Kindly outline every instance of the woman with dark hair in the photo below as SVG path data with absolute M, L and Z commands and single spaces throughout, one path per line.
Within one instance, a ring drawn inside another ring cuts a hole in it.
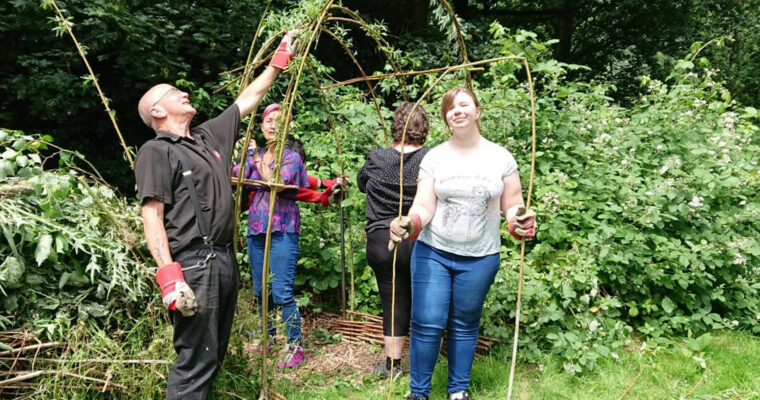
M 535 214 L 525 208 L 515 159 L 508 150 L 482 137 L 478 123 L 482 112 L 476 96 L 467 88 L 453 88 L 443 95 L 441 113 L 452 134 L 449 140 L 431 150 L 420 164 L 417 192 L 412 206 L 406 215 L 391 222 L 389 248 L 406 243 L 402 240 L 417 238 L 411 258 L 412 302 L 410 351 L 410 390 L 408 400 L 427 399 L 431 389 L 431 380 L 438 355 L 443 331 L 447 328 L 448 390 L 450 400 L 470 400 L 468 388 L 478 335 L 480 319 L 485 298 L 499 268 L 501 211 L 506 218 L 509 233 L 518 240 L 529 239 L 535 235 Z
M 415 107 L 414 103 L 404 102 L 395 110 L 391 127 L 391 132 L 394 142 L 392 148 L 377 148 L 372 150 L 357 176 L 359 190 L 366 193 L 367 240 L 366 255 L 369 264 L 376 276 L 383 312 L 383 331 L 386 356 L 386 361 L 375 366 L 374 373 L 386 377 L 393 371 L 394 375 L 401 373 L 401 357 L 409 328 L 411 300 L 410 272 L 411 242 L 402 243 L 399 247 L 396 261 L 395 302 L 393 328 L 391 333 L 391 317 L 393 262 L 393 253 L 387 250 L 390 222 L 398 216 L 399 194 L 399 168 L 401 157 L 404 157 L 403 179 L 404 183 L 402 212 L 407 213 L 416 193 L 418 169 L 421 161 L 430 148 L 423 146 L 426 139 L 429 128 L 427 115 L 422 107 Z M 402 155 L 401 148 L 402 135 L 408 120 Z

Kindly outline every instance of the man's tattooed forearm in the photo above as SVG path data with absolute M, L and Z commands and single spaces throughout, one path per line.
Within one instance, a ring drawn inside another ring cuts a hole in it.
M 164 251 L 167 245 L 164 241 L 163 237 L 160 233 L 156 233 L 153 237 L 151 249 L 157 262 L 159 262 L 160 266 L 168 264 L 170 260 L 169 255 Z

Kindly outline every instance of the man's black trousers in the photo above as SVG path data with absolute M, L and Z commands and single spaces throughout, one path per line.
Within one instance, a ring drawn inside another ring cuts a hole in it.
M 215 257 L 202 264 L 211 250 L 208 245 L 190 246 L 174 256 L 174 260 L 181 263 L 185 279 L 195 295 L 199 310 L 192 317 L 183 317 L 178 311 L 170 311 L 174 332 L 173 344 L 178 356 L 171 369 L 168 379 L 167 400 L 180 399 L 190 400 L 207 399 L 211 383 L 223 360 L 229 340 L 239 289 L 239 270 L 231 246 L 223 247 L 214 247 Z

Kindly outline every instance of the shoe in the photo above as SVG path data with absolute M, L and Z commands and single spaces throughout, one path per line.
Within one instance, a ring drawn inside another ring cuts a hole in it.
M 287 368 L 295 368 L 303 362 L 305 358 L 303 350 L 300 345 L 295 345 L 287 344 L 285 350 L 286 354 L 282 361 L 279 363 L 278 368 L 281 370 Z
M 379 363 L 374 366 L 373 371 L 374 374 L 379 376 L 383 378 L 388 378 L 390 375 L 390 369 L 386 368 L 387 367 L 386 363 Z M 393 371 L 394 379 L 402 375 L 402 370 L 400 364 L 395 364 L 393 367 Z
M 471 400 L 471 398 L 468 391 L 464 390 L 466 391 L 462 391 L 450 393 L 448 399 L 451 400 Z
M 406 400 L 428 400 L 428 396 L 420 396 L 413 393 L 410 393 L 406 398 Z

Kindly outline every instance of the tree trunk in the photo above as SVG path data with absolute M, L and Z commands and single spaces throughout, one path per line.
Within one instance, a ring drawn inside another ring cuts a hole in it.
M 572 35 L 574 27 L 573 24 L 574 10 L 566 10 L 558 16 L 558 35 L 559 39 L 558 60 L 565 62 L 569 62 L 571 58 L 572 40 Z

